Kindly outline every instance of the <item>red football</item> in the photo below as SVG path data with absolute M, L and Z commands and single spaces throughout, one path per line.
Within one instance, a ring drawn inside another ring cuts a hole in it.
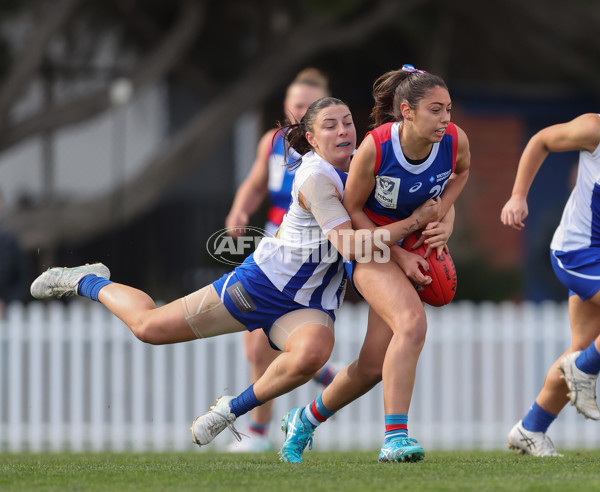
M 456 292 L 457 284 L 457 276 L 454 263 L 449 253 L 445 251 L 438 259 L 435 252 L 434 250 L 427 259 L 429 266 L 429 272 L 421 270 L 423 274 L 430 276 L 433 281 L 428 285 L 423 286 L 419 285 L 415 286 L 422 301 L 433 306 L 442 306 L 447 304 L 452 301 Z M 411 249 L 420 236 L 422 232 L 416 231 L 405 238 L 403 245 L 404 249 L 424 257 L 427 249 L 425 244 L 415 249 Z

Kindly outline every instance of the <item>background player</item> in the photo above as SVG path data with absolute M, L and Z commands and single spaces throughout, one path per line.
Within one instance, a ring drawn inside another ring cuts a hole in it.
M 529 140 L 520 159 L 511 197 L 501 210 L 501 223 L 520 231 L 525 227 L 524 220 L 528 216 L 527 196 L 535 176 L 550 152 L 579 151 L 579 160 L 576 183 L 567 202 L 559 225 L 555 232 L 550 245 L 550 259 L 557 278 L 569 289 L 569 316 L 571 331 L 571 345 L 548 370 L 543 386 L 526 415 L 508 433 L 509 447 L 534 456 L 559 456 L 546 431 L 569 400 L 588 418 L 600 419 L 596 398 L 596 381 L 600 366 L 600 230 L 600 115 L 588 113 L 580 116 L 569 122 L 551 126 L 541 130 Z

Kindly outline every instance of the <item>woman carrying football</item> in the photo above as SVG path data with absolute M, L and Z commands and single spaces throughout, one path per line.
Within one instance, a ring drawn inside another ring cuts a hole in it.
M 405 64 L 401 69 L 383 74 L 374 84 L 374 107 L 372 113 L 375 129 L 369 132 L 354 156 L 347 181 L 343 202 L 350 215 L 354 229 L 367 229 L 405 219 L 418 206 L 430 199 L 441 201 L 438 220 L 429 223 L 422 232 L 430 254 L 441 254 L 453 228 L 454 211 L 453 204 L 467 181 L 470 163 L 469 143 L 465 133 L 450 122 L 451 100 L 445 82 L 437 76 Z M 386 431 L 378 461 L 418 461 L 424 457 L 424 449 L 408 436 L 407 417 L 412 395 L 418 359 L 425 340 L 427 325 L 424 307 L 412 283 L 427 284 L 432 280 L 420 272 L 419 267 L 428 268 L 426 260 L 395 245 L 391 251 L 393 261 L 386 263 L 368 262 L 354 263 L 353 280 L 356 288 L 370 305 L 368 328 L 358 359 L 339 372 L 331 384 L 309 405 L 291 410 L 284 418 L 285 441 L 280 451 L 282 462 L 301 462 L 303 451 L 312 438 L 315 428 L 338 410 L 365 393 L 383 379 Z
M 571 345 L 548 370 L 543 386 L 526 415 L 508 433 L 509 447 L 534 456 L 559 456 L 546 431 L 569 400 L 587 418 L 600 420 L 600 413 L 596 399 L 596 380 L 600 371 L 600 229 L 598 225 L 600 221 L 600 114 L 587 113 L 568 122 L 543 128 L 529 140 L 520 159 L 511 197 L 501 210 L 501 223 L 520 231 L 528 214 L 527 196 L 535 176 L 550 152 L 580 151 L 576 183 L 567 202 L 559 225 L 550 244 L 550 258 L 556 276 L 569 290 L 568 306 L 571 331 Z

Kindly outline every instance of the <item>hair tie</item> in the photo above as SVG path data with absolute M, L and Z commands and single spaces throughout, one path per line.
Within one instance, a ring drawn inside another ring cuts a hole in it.
M 417 69 L 411 64 L 404 64 L 402 67 L 402 71 L 404 71 L 410 73 L 427 73 L 426 71 L 421 69 Z

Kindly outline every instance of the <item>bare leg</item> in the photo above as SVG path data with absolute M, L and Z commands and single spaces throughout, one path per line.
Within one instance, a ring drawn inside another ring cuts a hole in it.
M 354 278 L 359 289 L 372 308 L 393 333 L 386 350 L 382 374 L 383 379 L 384 405 L 386 414 L 408 414 L 413 390 L 417 364 L 425 339 L 427 326 L 424 308 L 414 287 L 396 263 L 370 263 L 357 264 Z
M 310 380 L 329 358 L 334 344 L 334 335 L 328 327 L 318 324 L 309 324 L 299 328 L 292 333 L 286 342 L 285 351 L 278 356 L 269 366 L 265 372 L 254 384 L 254 392 L 258 401 L 265 402 L 290 391 Z
M 368 329 L 358 358 L 339 372 L 331 384 L 322 392 L 322 401 L 326 408 L 332 412 L 336 412 L 346 405 L 350 403 L 366 393 L 382 380 L 382 370 L 385 351 L 392 337 L 392 331 L 370 307 Z
M 248 331 L 244 333 L 244 342 L 247 358 L 249 362 L 251 373 L 251 381 L 254 383 L 262 376 L 270 365 L 280 353 L 271 347 L 265 334 L 262 330 L 255 330 L 251 332 Z M 251 413 L 251 418 L 253 423 L 263 426 L 267 426 L 272 418 L 273 399 L 253 409 Z
M 569 297 L 569 314 L 572 336 L 571 347 L 561 355 L 548 371 L 542 388 L 536 399 L 537 403 L 544 409 L 556 416 L 569 401 L 567 394 L 568 390 L 565 382 L 561 377 L 561 373 L 558 367 L 558 362 L 565 355 L 571 352 L 587 348 L 600 334 L 600 306 L 595 303 L 600 303 L 600 292 L 592 299 L 585 302 L 575 295 Z
M 102 288 L 98 295 L 99 301 L 124 322 L 138 339 L 151 344 L 165 344 L 189 341 L 197 338 L 186 320 L 181 298 L 158 308 L 152 298 L 142 291 L 122 284 L 112 283 Z M 232 316 L 226 313 L 231 319 L 231 323 L 239 324 Z

